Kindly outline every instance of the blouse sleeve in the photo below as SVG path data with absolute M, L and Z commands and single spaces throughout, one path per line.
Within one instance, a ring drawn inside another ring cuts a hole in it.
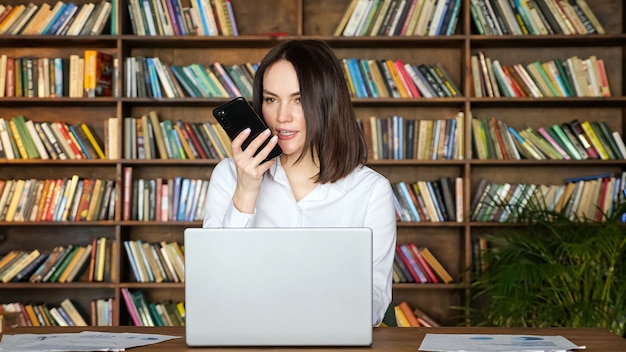
M 248 227 L 252 222 L 253 214 L 242 213 L 235 208 L 232 199 L 236 185 L 236 171 L 233 160 L 228 158 L 219 162 L 212 172 L 205 203 L 203 227 L 207 228 L 224 227 Z

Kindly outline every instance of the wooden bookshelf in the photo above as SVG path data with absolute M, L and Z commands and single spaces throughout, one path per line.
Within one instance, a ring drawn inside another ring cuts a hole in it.
M 463 0 L 455 33 L 451 36 L 371 37 L 336 37 L 332 34 L 351 0 L 264 0 L 259 3 L 232 0 L 240 37 L 146 37 L 133 35 L 126 0 L 116 7 L 117 34 L 88 37 L 39 36 L 1 36 L 0 53 L 12 56 L 50 57 L 84 53 L 85 49 L 98 49 L 119 58 L 123 76 L 123 59 L 129 56 L 157 56 L 167 64 L 258 62 L 269 49 L 284 39 L 313 38 L 325 40 L 334 48 L 339 58 L 398 59 L 416 64 L 443 64 L 463 93 L 459 98 L 354 98 L 353 103 L 358 119 L 399 115 L 407 119 L 435 119 L 452 118 L 460 111 L 465 113 L 464 142 L 464 160 L 377 160 L 368 164 L 394 182 L 432 180 L 445 176 L 463 178 L 463 208 L 467 219 L 471 201 L 482 177 L 498 182 L 562 183 L 565 178 L 595 173 L 620 173 L 626 164 L 623 160 L 595 161 L 529 161 L 473 160 L 471 156 L 470 114 L 501 119 L 516 128 L 535 127 L 577 119 L 594 121 L 605 120 L 614 131 L 626 132 L 626 100 L 623 96 L 625 76 L 624 61 L 626 7 L 617 0 L 587 0 L 606 30 L 606 35 L 488 36 L 475 34 L 471 20 L 468 0 Z M 91 222 L 0 223 L 0 254 L 15 249 L 45 248 L 70 243 L 86 245 L 96 236 L 105 236 L 122 248 L 125 240 L 183 242 L 183 228 L 201 226 L 201 222 L 152 222 L 122 221 L 121 194 L 124 167 L 133 167 L 133 178 L 170 178 L 178 176 L 207 179 L 218 160 L 117 160 L 84 161 L 0 160 L 1 179 L 66 178 L 76 174 L 83 178 L 107 178 L 116 180 L 118 190 L 115 220 Z M 597 55 L 605 60 L 612 96 L 607 98 L 476 98 L 472 96 L 470 56 L 481 50 L 505 64 L 564 57 Z M 465 305 L 470 291 L 469 274 L 465 269 L 471 265 L 471 240 L 485 233 L 497 231 L 506 225 L 489 223 L 464 222 L 424 223 L 398 222 L 398 243 L 413 243 L 429 248 L 455 279 L 451 284 L 394 284 L 395 303 L 406 301 L 413 307 L 422 309 L 445 326 L 464 323 L 460 311 L 453 308 Z M 123 95 L 109 98 L 0 98 L 0 117 L 9 118 L 20 115 L 35 121 L 64 121 L 71 124 L 87 122 L 99 136 L 104 137 L 104 120 L 116 116 L 120 132 L 126 116 L 136 117 L 154 110 L 164 119 L 198 122 L 213 121 L 211 110 L 228 99 L 210 98 L 127 98 Z M 121 294 L 121 288 L 141 289 L 150 301 L 184 300 L 184 283 L 138 283 L 133 281 L 125 251 L 121 248 L 111 260 L 116 263 L 111 282 L 78 282 L 65 284 L 12 282 L 0 285 L 3 302 L 49 303 L 57 306 L 64 298 L 74 299 L 86 312 L 92 299 L 114 297 L 113 325 L 129 325 L 130 319 Z M 266 33 L 287 32 L 287 36 L 276 37 Z M 9 4 L 21 4 L 20 0 L 8 0 Z M 117 148 L 123 150 L 121 136 Z

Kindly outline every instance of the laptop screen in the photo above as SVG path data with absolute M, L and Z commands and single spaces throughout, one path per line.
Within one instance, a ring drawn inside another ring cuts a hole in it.
M 370 228 L 196 228 L 185 230 L 185 268 L 186 342 L 191 346 L 335 345 L 340 346 L 370 345 L 372 333 L 372 233 Z

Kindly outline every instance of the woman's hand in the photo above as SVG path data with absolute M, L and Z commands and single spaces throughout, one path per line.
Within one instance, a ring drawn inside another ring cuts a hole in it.
M 264 174 L 276 161 L 272 160 L 262 163 L 277 143 L 277 136 L 273 136 L 265 147 L 254 157 L 254 153 L 270 135 L 271 131 L 267 129 L 252 140 L 245 150 L 242 150 L 242 145 L 250 133 L 250 128 L 246 128 L 230 143 L 237 172 L 237 183 L 233 199 L 234 206 L 241 212 L 250 214 L 254 212 L 257 197 L 260 189 Z

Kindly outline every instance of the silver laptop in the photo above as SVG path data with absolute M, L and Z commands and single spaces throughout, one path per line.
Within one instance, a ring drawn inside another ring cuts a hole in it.
M 367 346 L 372 344 L 372 233 L 370 228 L 243 228 L 211 229 L 189 228 L 184 231 L 185 264 L 186 343 L 190 346 Z

